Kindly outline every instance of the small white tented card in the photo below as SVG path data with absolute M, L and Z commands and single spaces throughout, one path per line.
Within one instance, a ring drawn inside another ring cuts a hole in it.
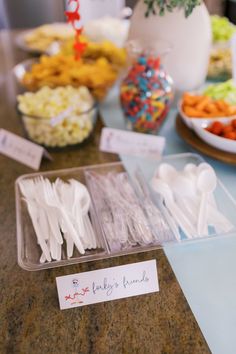
M 109 268 L 59 277 L 56 278 L 57 287 L 59 299 L 60 309 L 67 309 L 97 303 L 135 296 L 159 291 L 158 279 L 156 262 L 154 259 L 149 261 L 141 262 Z
M 144 156 L 157 158 L 161 158 L 165 145 L 166 141 L 164 137 L 151 135 L 132 132 L 110 128 L 103 128 L 100 141 L 100 150 L 106 152 L 128 155 Z
M 1 153 L 7 156 L 36 170 L 38 170 L 40 166 L 42 158 L 44 154 L 49 158 L 51 157 L 44 148 L 25 139 L 6 130 L 0 128 L 0 153 Z

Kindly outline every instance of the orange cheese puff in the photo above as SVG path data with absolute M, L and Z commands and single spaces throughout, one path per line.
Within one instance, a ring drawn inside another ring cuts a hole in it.
M 220 111 L 225 112 L 228 108 L 229 105 L 223 100 L 219 100 L 215 101 L 215 104 Z
M 222 117 L 223 114 L 225 114 L 221 111 L 217 111 L 214 113 L 210 113 L 208 116 L 212 118 L 217 117 Z
M 226 111 L 226 115 L 229 116 L 235 115 L 236 113 L 236 111 L 235 106 L 232 106 L 228 105 L 228 107 Z
M 206 96 L 202 96 L 202 98 L 195 107 L 195 109 L 199 111 L 203 111 L 207 105 L 211 102 L 211 99 L 210 98 Z
M 201 99 L 201 96 L 197 95 L 192 95 L 188 93 L 184 93 L 183 97 L 183 101 L 186 105 L 193 106 L 197 104 Z
M 186 115 L 190 117 L 197 117 L 201 118 L 205 117 L 205 114 L 204 113 L 200 111 L 195 109 L 195 108 L 189 106 L 183 105 L 183 110 Z
M 216 103 L 208 103 L 205 108 L 205 111 L 209 113 L 217 113 L 218 111 L 218 109 L 216 105 L 214 104 Z

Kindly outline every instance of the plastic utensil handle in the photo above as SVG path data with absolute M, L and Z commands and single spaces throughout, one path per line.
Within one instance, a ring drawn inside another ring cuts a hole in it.
M 56 243 L 57 248 L 56 257 L 57 261 L 60 261 L 61 259 L 62 252 L 62 248 L 60 244 L 57 242 Z
M 168 200 L 165 201 L 167 207 L 171 213 L 173 217 L 177 223 L 181 228 L 185 234 L 187 238 L 193 238 L 194 233 L 195 233 L 194 229 L 187 219 L 186 220 L 185 216 L 177 206 L 176 204 Z
M 208 214 L 207 223 L 212 226 L 216 229 L 216 232 L 227 232 L 233 229 L 235 227 L 234 226 L 219 210 L 214 208 L 209 202 L 208 205 Z M 197 200 L 194 200 L 189 198 L 185 198 L 186 206 L 192 212 L 196 215 L 196 219 L 198 218 L 199 204 Z
M 66 241 L 66 247 L 67 257 L 70 258 L 71 258 L 73 254 L 74 244 L 73 240 L 72 239 L 68 234 L 67 231 L 65 234 L 64 232 L 64 237 Z
M 82 255 L 83 253 L 84 255 L 85 251 L 79 238 L 72 224 L 71 223 L 69 218 L 67 214 L 62 207 L 60 210 L 62 214 L 64 221 L 65 222 L 68 233 L 72 238 L 77 248 Z
M 36 209 L 27 201 L 28 210 L 31 217 L 31 218 L 35 232 L 36 233 L 38 242 L 46 258 L 46 260 L 50 262 L 51 260 L 51 256 L 43 235 L 41 234 L 41 230 L 39 226 L 37 221 L 36 216 L 37 209 Z
M 210 193 L 209 196 L 209 204 L 214 208 L 217 210 L 218 210 L 217 204 L 215 198 L 214 193 Z
M 46 258 L 44 253 L 42 251 L 42 254 L 40 258 L 40 263 L 45 263 L 46 262 Z
M 60 230 L 57 216 L 55 211 L 51 210 L 48 207 L 47 212 L 48 218 L 50 227 L 53 234 L 55 238 L 59 244 L 63 244 L 63 239 Z
M 177 202 L 179 206 L 186 216 L 188 216 L 189 221 L 190 221 L 194 228 L 194 235 L 199 235 L 198 232 L 197 228 L 194 227 L 194 225 L 197 225 L 198 219 L 198 213 L 199 207 L 194 207 L 192 203 L 191 205 L 190 198 L 181 198 L 177 197 Z M 206 224 L 202 234 L 207 235 L 209 235 L 208 225 L 206 221 Z M 191 198 L 192 200 L 194 199 L 192 198 Z M 194 200 L 193 203 L 195 203 Z
M 83 219 L 82 213 L 80 209 L 77 209 L 75 216 L 76 223 L 76 227 L 78 231 L 79 235 L 81 238 L 85 243 L 89 243 L 89 235 L 86 235 Z
M 198 218 L 197 227 L 198 235 L 200 236 L 204 235 L 205 229 L 206 231 L 207 223 L 207 209 L 208 195 L 209 197 L 208 193 L 202 193 L 202 194 L 199 211 Z
M 50 236 L 50 229 L 49 224 L 48 217 L 43 208 L 38 208 L 38 223 L 43 235 L 45 240 L 48 240 Z
M 178 206 L 184 213 L 188 218 L 193 225 L 197 222 L 197 215 L 196 213 L 191 206 L 187 199 L 178 195 L 176 195 L 176 202 Z
M 225 229 L 226 232 L 229 231 L 234 228 L 234 225 L 218 210 L 214 208 L 210 205 L 209 206 L 208 214 L 209 222 L 213 221 L 213 225 L 215 220 L 216 222 L 217 220 L 217 224 L 222 224 L 222 225 Z
M 53 260 L 56 260 L 57 258 L 57 242 L 54 236 L 52 235 L 54 234 L 50 234 L 49 240 L 48 244 L 49 244 L 51 256 Z
M 91 223 L 89 217 L 87 213 L 83 218 L 84 220 L 85 229 L 90 235 L 91 242 L 92 248 L 96 248 L 97 246 L 96 237 Z
M 178 229 L 178 226 L 177 226 L 175 221 L 169 213 L 168 209 L 167 209 L 163 204 L 162 209 L 163 214 L 167 221 L 170 227 L 173 232 L 175 237 L 178 240 L 176 241 L 181 241 L 181 237 Z

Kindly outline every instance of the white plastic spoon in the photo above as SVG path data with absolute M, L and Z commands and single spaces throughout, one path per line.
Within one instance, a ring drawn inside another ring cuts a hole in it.
M 184 198 L 184 197 L 188 196 L 194 199 L 197 198 L 197 189 L 193 180 L 189 178 L 185 175 L 175 169 L 171 165 L 165 164 L 161 164 L 159 171 L 159 175 L 162 180 L 167 183 L 170 188 L 174 194 L 175 199 L 179 207 L 183 210 L 185 214 L 188 218 L 192 225 L 195 225 L 197 220 L 197 215 L 194 215 L 193 211 L 188 207 L 187 203 Z M 196 235 L 197 231 L 196 229 L 195 233 Z M 195 168 L 197 166 L 193 165 Z
M 191 198 L 194 202 L 195 201 L 199 199 L 197 188 L 192 179 L 188 178 L 184 175 L 180 173 L 178 173 L 170 185 L 170 187 L 174 194 L 177 203 L 180 208 L 181 209 L 182 209 L 189 220 L 195 227 L 196 228 L 197 219 L 197 215 L 191 207 L 188 202 L 187 198 Z M 194 233 L 197 234 L 197 228 Z
M 178 173 L 176 169 L 171 165 L 167 163 L 162 163 L 158 168 L 155 173 L 154 176 L 158 177 L 163 180 L 167 183 L 169 184 L 172 183 L 173 179 L 175 178 Z
M 196 173 L 197 167 L 196 165 L 192 163 L 189 163 L 185 165 L 183 171 L 190 174 L 195 175 Z
M 197 171 L 196 169 L 197 175 L 197 176 L 204 170 L 210 169 L 210 170 L 214 172 L 214 170 L 211 165 L 205 162 L 200 163 L 197 167 Z M 209 197 L 209 201 L 215 209 L 219 209 L 217 207 L 217 204 L 213 194 L 210 194 Z
M 215 190 L 217 183 L 217 178 L 213 169 L 203 169 L 199 174 L 197 180 L 197 187 L 198 189 L 201 193 L 201 200 L 198 217 L 197 230 L 199 235 L 201 236 L 205 234 L 206 233 L 207 225 L 207 217 L 208 219 L 207 212 L 208 212 L 207 205 L 209 197 L 209 194 L 214 192 L 213 191 Z
M 194 236 L 195 232 L 194 228 L 187 218 L 186 217 L 182 212 L 174 201 L 173 194 L 168 184 L 161 180 L 162 179 L 153 178 L 151 182 L 151 186 L 155 191 L 163 196 L 165 203 L 166 206 L 169 210 L 179 226 L 181 227 L 187 238 L 191 238 Z
M 86 187 L 81 183 L 73 179 L 68 180 L 74 192 L 74 202 L 72 208 L 72 212 L 78 224 L 78 229 L 81 236 L 81 239 L 85 247 L 89 249 L 96 248 L 96 239 L 88 216 L 88 212 L 90 207 L 91 201 L 90 196 Z

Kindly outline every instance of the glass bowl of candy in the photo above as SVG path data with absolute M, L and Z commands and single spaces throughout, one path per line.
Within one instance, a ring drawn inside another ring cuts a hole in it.
M 174 95 L 172 78 L 167 73 L 162 65 L 162 59 L 171 49 L 170 44 L 164 41 L 158 41 L 151 43 L 147 46 L 138 40 L 132 40 L 128 42 L 127 49 L 130 59 L 130 63 L 127 75 L 121 84 L 120 99 L 122 108 L 127 121 L 127 125 L 128 129 L 144 133 L 156 134 L 167 115 L 171 105 Z
M 87 88 L 83 86 L 76 88 L 70 86 L 62 87 L 58 87 L 54 89 L 45 86 L 35 92 L 27 92 L 17 97 L 18 104 L 17 107 L 18 111 L 21 115 L 24 127 L 28 138 L 33 141 L 48 148 L 61 148 L 80 144 L 90 137 L 93 131 L 96 122 L 97 114 L 97 105 L 93 97 Z

